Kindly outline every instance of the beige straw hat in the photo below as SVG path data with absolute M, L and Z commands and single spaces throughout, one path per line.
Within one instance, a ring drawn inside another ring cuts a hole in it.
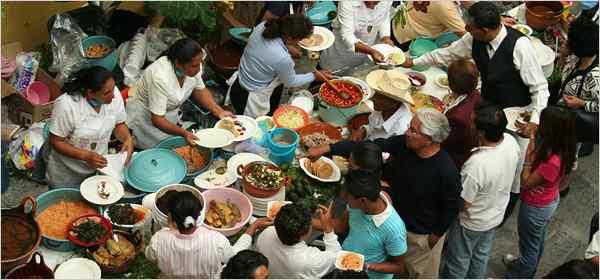
M 370 72 L 366 77 L 366 83 L 378 93 L 394 100 L 406 103 L 412 106 L 414 103 L 409 91 L 411 84 L 407 75 L 397 70 L 387 70 L 380 69 Z

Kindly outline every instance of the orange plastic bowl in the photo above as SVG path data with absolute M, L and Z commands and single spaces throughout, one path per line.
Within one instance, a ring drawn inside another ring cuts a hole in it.
M 291 129 L 296 130 L 296 131 L 305 126 L 309 123 L 309 117 L 307 113 L 305 111 L 298 107 L 290 105 L 286 105 L 284 106 L 279 106 L 279 108 L 274 112 L 273 116 L 273 120 L 276 126 L 278 127 L 282 127 Z M 284 116 L 290 112 L 296 112 L 302 116 L 303 120 L 303 124 L 297 127 L 289 127 L 284 125 L 280 123 L 280 118 Z

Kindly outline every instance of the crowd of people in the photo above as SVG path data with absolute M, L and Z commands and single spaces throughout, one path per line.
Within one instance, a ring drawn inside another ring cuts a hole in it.
M 224 235 L 195 224 L 204 207 L 192 194 L 181 192 L 169 202 L 170 226 L 155 233 L 144 253 L 166 276 L 196 278 L 391 278 L 396 275 L 414 278 L 485 278 L 496 232 L 518 204 L 518 254 L 505 256 L 506 278 L 533 278 L 538 270 L 549 225 L 558 208 L 562 191 L 568 191 L 569 176 L 578 167 L 578 155 L 583 143 L 597 143 L 600 78 L 598 63 L 598 24 L 592 13 L 582 15 L 570 23 L 567 39 L 560 49 L 561 80 L 557 92 L 551 92 L 529 37 L 510 27 L 511 18 L 503 17 L 494 2 L 410 1 L 404 24 L 394 19 L 393 1 L 344 1 L 338 3 L 337 17 L 332 22 L 335 43 L 321 54 L 318 71 L 300 74 L 294 70 L 299 41 L 312 34 L 312 23 L 293 3 L 269 2 L 249 37 L 237 71 L 228 82 L 230 86 L 231 111 L 216 102 L 201 79 L 205 54 L 200 44 L 192 39 L 180 39 L 147 68 L 126 103 L 116 88 L 113 74 L 101 67 L 86 68 L 76 73 L 56 102 L 50 124 L 49 145 L 45 145 L 46 173 L 50 186 L 75 186 L 108 163 L 102 155 L 107 153 L 111 134 L 121 141 L 129 159 L 134 149 L 148 149 L 168 136 L 177 135 L 194 145 L 197 136 L 178 125 L 183 104 L 190 98 L 218 119 L 239 114 L 255 117 L 271 114 L 279 105 L 283 86 L 292 87 L 323 81 L 332 77 L 333 70 L 369 63 L 368 54 L 376 63 L 384 60 L 383 55 L 372 47 L 377 41 L 406 49 L 411 41 L 420 37 L 436 37 L 448 31 L 458 39 L 446 47 L 437 49 L 413 60 L 409 56 L 401 67 L 434 66 L 447 68 L 449 92 L 444 113 L 433 109 L 419 109 L 412 115 L 407 104 L 390 98 L 385 93 L 375 94 L 373 100 L 375 107 L 367 125 L 354 131 L 349 139 L 334 144 L 317 146 L 308 150 L 309 159 L 315 160 L 324 155 L 349 156 L 350 171 L 343 179 L 340 192 L 330 204 L 320 206 L 316 214 L 297 204 L 285 205 L 274 219 L 262 218 L 251 224 L 233 246 Z M 598 235 L 597 231 L 584 260 L 574 260 L 552 271 L 547 277 L 598 277 Z M 361 272 L 343 271 L 335 268 L 336 257 L 342 249 L 364 255 L 364 266 Z M 531 112 L 530 120 L 516 124 L 517 131 L 506 130 L 508 123 L 504 108 L 527 107 Z M 324 249 L 308 245 L 306 241 L 314 230 L 323 232 Z

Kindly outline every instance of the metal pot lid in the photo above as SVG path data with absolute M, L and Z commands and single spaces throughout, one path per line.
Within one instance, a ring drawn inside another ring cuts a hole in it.
M 141 152 L 134 156 L 130 164 L 125 173 L 125 177 L 128 184 L 134 188 L 144 192 L 154 192 L 164 186 L 181 182 L 186 177 L 186 162 L 181 157 L 171 150 L 158 148 L 153 148 Z

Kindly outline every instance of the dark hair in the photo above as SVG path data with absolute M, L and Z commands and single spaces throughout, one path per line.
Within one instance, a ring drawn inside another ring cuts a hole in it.
M 257 268 L 264 265 L 264 266 L 268 267 L 269 263 L 268 259 L 261 253 L 250 250 L 242 250 L 230 259 L 221 273 L 221 279 L 250 279 L 254 278 L 254 274 Z
M 591 57 L 598 54 L 599 46 L 599 25 L 587 17 L 582 17 L 580 16 L 572 22 L 569 27 L 567 45 L 570 51 L 578 57 Z
M 478 130 L 483 131 L 485 136 L 486 140 L 493 142 L 498 142 L 503 136 L 504 131 L 506 126 L 508 122 L 504 112 L 501 108 L 489 102 L 481 101 L 476 105 L 475 110 L 475 128 Z
M 474 63 L 467 59 L 460 59 L 450 64 L 447 72 L 449 85 L 450 89 L 455 93 L 460 95 L 473 93 L 477 86 L 479 73 L 477 68 Z
M 482 28 L 495 29 L 499 27 L 501 23 L 501 16 L 498 7 L 494 3 L 485 1 L 479 1 L 474 4 L 468 9 L 467 16 L 467 21 L 471 24 L 478 28 Z
M 324 276 L 323 279 L 369 279 L 368 275 L 365 270 L 358 272 L 360 271 L 348 270 L 341 270 L 336 268 Z
M 96 91 L 101 90 L 106 82 L 110 79 L 114 79 L 113 73 L 101 66 L 91 66 L 93 67 L 84 68 L 80 70 L 73 74 L 71 79 L 64 84 L 62 88 L 62 91 L 70 95 L 84 95 L 87 90 Z
M 381 189 L 380 181 L 378 176 L 374 173 L 369 171 L 363 170 L 350 170 L 346 177 L 342 186 L 342 190 L 348 193 L 355 198 L 366 198 L 370 201 L 377 201 L 380 195 Z
M 196 40 L 189 38 L 184 38 L 177 41 L 167 49 L 166 53 L 162 53 L 173 63 L 177 62 L 181 64 L 185 64 L 189 62 L 196 56 L 203 53 L 202 47 Z
M 278 237 L 283 244 L 290 246 L 297 244 L 302 236 L 306 234 L 310 229 L 312 216 L 309 210 L 301 205 L 296 203 L 292 204 L 288 204 L 282 207 L 278 213 L 274 221 L 275 229 Z
M 186 226 L 185 221 L 186 217 L 192 217 L 196 221 L 201 212 L 202 208 L 202 204 L 198 199 L 192 192 L 188 191 L 182 191 L 172 194 L 168 202 L 169 212 L 173 221 L 176 223 L 177 228 L 180 232 L 189 230 L 195 226 L 195 224 Z
M 543 277 L 546 279 L 598 279 L 598 267 L 591 262 L 586 260 L 575 259 L 565 263 L 554 269 Z
M 536 156 L 532 166 L 536 167 L 542 162 L 546 161 L 551 154 L 557 154 L 561 160 L 561 174 L 569 174 L 575 161 L 576 146 L 575 119 L 575 113 L 565 107 L 549 106 L 542 110 L 540 118 L 540 123 L 537 130 L 536 141 L 540 141 L 536 145 Z
M 354 146 L 351 152 L 351 157 L 354 162 L 359 166 L 361 170 L 366 170 L 374 173 L 378 173 L 383 165 L 382 151 L 380 147 L 376 144 L 371 142 L 363 142 Z
M 311 22 L 306 16 L 299 14 L 291 14 L 293 15 L 288 15 L 275 19 L 270 20 L 266 22 L 264 30 L 262 36 L 267 39 L 273 39 L 285 35 L 290 37 L 294 39 L 303 39 L 307 37 L 312 34 L 313 27 Z

